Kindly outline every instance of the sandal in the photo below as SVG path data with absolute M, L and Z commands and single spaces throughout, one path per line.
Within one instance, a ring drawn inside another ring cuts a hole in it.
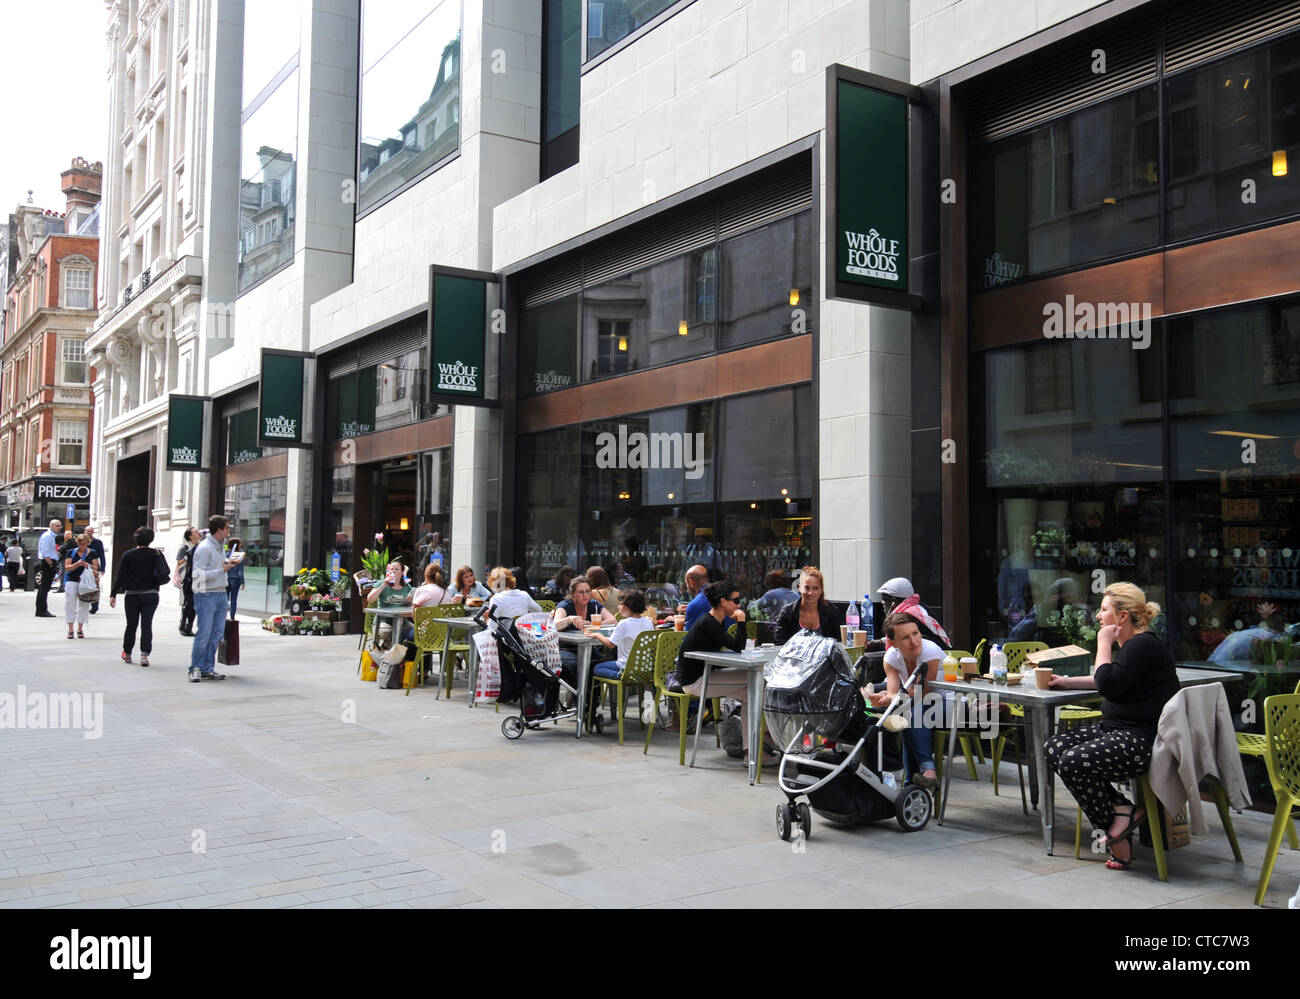
M 83 639 L 86 637 L 82 629 L 78 628 L 77 635 L 76 637 L 79 639 Z
M 1127 817 L 1129 821 L 1118 834 L 1111 836 L 1103 836 L 1101 842 L 1103 847 L 1108 848 L 1112 843 L 1122 841 L 1129 841 L 1133 833 L 1139 829 L 1145 822 L 1147 817 L 1144 810 L 1136 806 L 1132 806 L 1130 811 L 1126 813 L 1117 813 L 1117 818 Z
M 1132 863 L 1133 859 L 1131 855 L 1128 859 L 1122 859 L 1115 856 L 1114 853 L 1110 853 L 1104 865 L 1107 869 L 1114 870 L 1128 870 Z

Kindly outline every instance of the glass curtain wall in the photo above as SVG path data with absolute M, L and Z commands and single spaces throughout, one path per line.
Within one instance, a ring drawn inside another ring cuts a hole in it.
M 225 488 L 224 513 L 231 522 L 231 537 L 240 538 L 245 552 L 245 588 L 239 596 L 239 608 L 270 614 L 280 613 L 283 589 L 286 500 L 286 479 L 279 477 L 229 486 Z
M 763 574 L 775 568 L 793 569 L 811 558 L 812 521 L 811 512 L 813 454 L 802 447 L 799 431 L 811 418 L 811 388 L 798 387 L 625 416 L 520 437 L 519 508 L 529 580 L 541 584 L 565 564 L 580 570 L 600 564 L 620 586 L 644 586 L 660 602 L 669 602 L 682 587 L 685 569 L 698 562 L 709 567 L 714 579 L 733 578 L 748 598 L 761 593 Z
M 293 260 L 295 240 L 296 164 L 298 118 L 299 5 L 295 3 L 246 4 L 244 34 L 242 103 L 237 291 L 244 291 Z
M 394 4 L 385 0 L 361 0 L 362 37 L 357 212 L 361 214 L 435 170 L 460 148 L 460 66 L 461 2 L 456 0 Z
M 634 32 L 664 11 L 673 6 L 679 0 L 587 0 L 587 58 L 592 59 Z
M 582 0 L 545 0 L 543 14 L 543 50 L 544 69 L 542 99 L 542 142 L 541 181 L 577 163 L 580 110 L 581 44 Z

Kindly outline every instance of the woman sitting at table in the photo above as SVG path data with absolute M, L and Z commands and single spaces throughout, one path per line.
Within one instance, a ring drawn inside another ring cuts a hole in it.
M 488 602 L 494 609 L 494 618 L 507 626 L 523 614 L 532 613 L 543 613 L 542 609 L 527 592 L 516 588 L 517 581 L 515 575 L 508 569 L 499 565 L 491 570 L 488 577 L 488 583 L 494 594 Z
M 585 574 L 592 588 L 592 598 L 606 607 L 618 606 L 618 589 L 611 583 L 607 571 L 599 566 L 591 566 Z
M 920 669 L 920 674 L 911 689 L 912 719 L 904 734 L 914 781 L 925 788 L 937 786 L 932 729 L 924 724 L 928 720 L 924 706 L 925 678 L 937 675 L 945 653 L 938 645 L 923 638 L 919 622 L 908 614 L 894 611 L 884 620 L 883 629 L 893 645 L 885 654 L 884 663 L 886 677 L 884 690 L 877 692 L 870 686 L 862 688 L 863 695 L 875 708 L 887 707 L 906 681 Z
M 653 609 L 647 614 L 647 603 L 643 592 L 633 589 L 622 594 L 619 609 L 622 617 L 608 638 L 598 632 L 595 637 L 607 648 L 616 652 L 616 660 L 603 662 L 594 668 L 595 675 L 613 678 L 619 678 L 625 669 L 629 653 L 637 635 L 654 628 L 655 620 Z
M 706 665 L 701 660 L 686 656 L 688 652 L 744 651 L 746 644 L 745 614 L 741 607 L 739 590 L 730 580 L 709 584 L 703 591 L 711 610 L 697 619 L 683 640 L 676 664 L 677 681 L 685 692 L 698 697 L 701 693 Z M 727 697 L 745 703 L 748 696 L 748 670 L 716 667 L 709 672 L 707 694 L 711 697 Z M 749 753 L 749 734 L 747 725 L 742 725 L 742 744 L 747 762 Z M 736 622 L 734 633 L 730 633 L 724 623 L 729 617 Z M 775 762 L 776 757 L 765 753 L 763 759 L 765 765 Z
M 571 580 L 569 597 L 558 604 L 553 614 L 553 621 L 558 632 L 573 629 L 582 631 L 589 622 L 592 615 L 598 615 L 601 626 L 614 625 L 615 617 L 601 604 L 592 598 L 591 584 L 585 575 L 578 575 Z M 577 667 L 578 657 L 576 647 L 561 642 L 560 652 L 563 678 L 573 686 L 577 686 Z M 592 648 L 592 663 L 611 659 L 613 654 L 603 648 Z
M 1045 742 L 1044 756 L 1088 816 L 1093 828 L 1108 830 L 1102 844 L 1110 851 L 1106 866 L 1114 870 L 1127 870 L 1132 860 L 1131 834 L 1148 818 L 1143 809 L 1127 800 L 1112 784 L 1144 773 L 1150 764 L 1158 720 L 1166 702 L 1180 689 L 1175 664 L 1164 643 L 1149 630 L 1152 620 L 1161 612 L 1158 604 L 1147 602 L 1143 590 L 1130 583 L 1114 583 L 1106 588 L 1097 620 L 1101 626 L 1097 634 L 1097 650 L 1093 674 L 1082 677 L 1051 676 L 1051 689 L 1095 689 L 1103 695 L 1101 721 L 1060 732 Z M 1118 654 L 1112 662 L 1112 644 L 1121 646 Z
M 437 563 L 431 562 L 426 565 L 424 576 L 424 583 L 413 591 L 411 602 L 413 607 L 420 607 L 447 603 L 449 595 L 445 583 L 441 568 Z
M 406 568 L 402 561 L 396 560 L 389 563 L 384 577 L 366 596 L 367 607 L 396 608 L 411 605 L 413 589 L 406 580 Z M 393 633 L 392 626 L 388 621 L 380 619 L 375 632 L 377 641 L 385 643 L 391 642 Z M 402 628 L 403 642 L 413 634 L 413 626 L 407 621 Z
M 459 604 L 467 602 L 471 599 L 488 600 L 492 594 L 484 586 L 476 581 L 473 569 L 468 565 L 463 565 L 456 572 L 452 589 L 453 593 L 450 602 Z
M 786 605 L 777 617 L 775 641 L 776 645 L 782 645 L 801 629 L 811 630 L 830 638 L 839 639 L 841 621 L 834 608 L 829 605 L 824 595 L 824 576 L 816 566 L 804 566 L 798 588 L 799 599 Z

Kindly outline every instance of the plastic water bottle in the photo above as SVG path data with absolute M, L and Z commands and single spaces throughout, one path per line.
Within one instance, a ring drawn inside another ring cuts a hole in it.
M 865 594 L 861 606 L 861 620 L 862 628 L 866 633 L 868 642 L 874 641 L 874 608 L 869 596 Z
M 851 643 L 853 633 L 859 630 L 860 620 L 857 602 L 851 601 L 848 607 L 846 614 L 845 622 Z
M 1000 645 L 995 645 L 990 655 L 990 669 L 994 684 L 999 685 L 1007 685 L 1007 658 Z

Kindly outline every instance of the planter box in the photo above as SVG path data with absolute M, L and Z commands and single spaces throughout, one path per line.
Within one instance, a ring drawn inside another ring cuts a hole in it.
M 330 621 L 332 618 L 332 612 L 328 610 L 312 610 L 308 609 L 303 614 L 304 620 L 317 620 Z

